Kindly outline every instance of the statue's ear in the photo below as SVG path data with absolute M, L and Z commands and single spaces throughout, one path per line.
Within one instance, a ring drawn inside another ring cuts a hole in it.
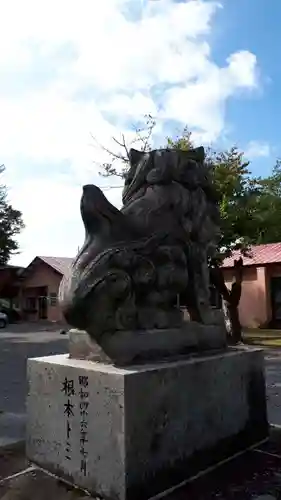
M 191 158 L 200 163 L 203 163 L 205 159 L 205 151 L 203 146 L 202 146 L 195 148 L 185 151 L 186 156 Z
M 145 153 L 143 151 L 139 151 L 133 148 L 131 148 L 129 152 L 129 160 L 131 165 L 136 165 L 142 158 Z
M 205 151 L 203 146 L 199 146 L 201 147 L 194 148 L 194 150 L 193 150 L 195 154 L 198 159 L 198 161 L 203 163 L 205 159 Z

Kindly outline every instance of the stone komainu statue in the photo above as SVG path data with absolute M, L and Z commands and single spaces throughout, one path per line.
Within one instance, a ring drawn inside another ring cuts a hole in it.
M 68 275 L 63 278 L 60 289 L 60 301 L 65 318 L 70 325 L 88 332 L 98 343 L 102 343 L 102 336 L 110 332 L 116 336 L 122 331 L 132 331 L 181 328 L 183 319 L 181 310 L 176 307 L 177 295 L 184 297 L 192 320 L 204 324 L 213 324 L 214 320 L 209 300 L 209 279 L 208 260 L 212 255 L 217 245 L 219 234 L 219 213 L 209 168 L 205 163 L 204 149 L 201 147 L 188 151 L 162 149 L 146 152 L 130 149 L 130 167 L 126 175 L 123 193 L 123 206 L 120 211 L 110 203 L 99 188 L 93 185 L 84 185 L 81 203 L 81 213 L 86 232 L 84 244 L 74 261 Z

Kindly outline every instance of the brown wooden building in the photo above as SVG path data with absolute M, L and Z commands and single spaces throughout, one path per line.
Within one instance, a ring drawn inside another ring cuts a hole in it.
M 4 299 L 9 299 L 19 310 L 22 319 L 26 321 L 33 321 L 46 320 L 54 322 L 59 322 L 63 320 L 57 299 L 60 282 L 64 274 L 72 262 L 72 258 L 63 258 L 38 256 L 31 262 L 27 268 L 18 268 L 18 271 L 11 271 L 10 266 L 5 266 L 6 269 L 0 270 L 0 296 Z

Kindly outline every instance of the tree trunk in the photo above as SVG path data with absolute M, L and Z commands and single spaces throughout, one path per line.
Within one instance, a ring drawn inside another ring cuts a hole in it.
M 235 276 L 230 290 L 226 287 L 222 269 L 217 264 L 213 264 L 210 269 L 210 275 L 211 281 L 222 297 L 223 303 L 223 310 L 227 332 L 229 337 L 230 342 L 236 344 L 242 341 L 242 329 L 239 317 L 238 308 L 241 296 L 243 273 L 243 259 L 241 258 L 234 262 L 234 270 Z

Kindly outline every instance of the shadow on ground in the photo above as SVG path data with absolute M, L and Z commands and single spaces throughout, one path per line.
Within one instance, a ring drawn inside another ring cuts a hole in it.
M 166 496 L 167 500 L 210 500 L 214 499 L 229 500 L 281 500 L 281 430 L 274 428 L 271 433 L 269 441 L 217 468 L 213 471 L 191 482 Z M 49 498 L 57 498 L 61 500 L 81 500 L 87 498 L 84 494 L 65 485 L 56 479 L 35 468 L 21 475 L 0 481 L 0 498 L 4 500 L 49 500 Z M 0 454 L 0 469 L 2 478 L 22 471 L 30 466 L 24 458 L 24 445 Z

